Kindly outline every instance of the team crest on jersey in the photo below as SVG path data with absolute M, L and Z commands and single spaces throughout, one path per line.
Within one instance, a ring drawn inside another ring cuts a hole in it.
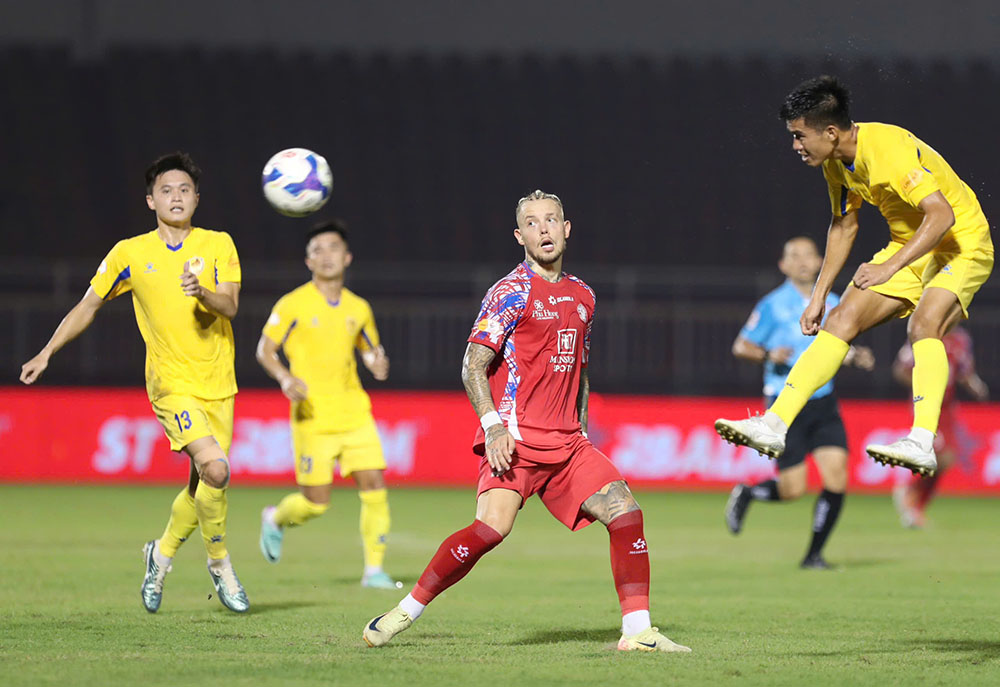
M 575 349 L 577 333 L 577 329 L 564 329 L 557 332 L 557 353 L 562 355 L 575 353 Z
M 582 322 L 585 323 L 587 322 L 587 313 L 585 308 L 582 304 L 578 304 L 577 309 L 577 313 Z
M 151 262 L 147 262 L 145 268 L 145 272 L 147 273 L 151 273 L 156 272 L 155 265 Z
M 486 335 L 493 343 L 499 343 L 503 333 L 503 328 L 500 322 L 485 317 L 477 323 L 475 327 L 478 332 Z
M 319 322 L 319 318 L 316 316 L 314 316 L 311 321 L 311 326 L 314 327 L 318 327 L 320 323 Z
M 188 268 L 191 273 L 195 275 L 200 275 L 203 271 L 205 267 L 205 260 L 199 256 L 194 256 L 188 260 Z

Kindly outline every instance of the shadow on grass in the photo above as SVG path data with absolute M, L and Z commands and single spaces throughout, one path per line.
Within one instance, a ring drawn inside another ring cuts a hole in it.
M 898 559 L 888 558 L 849 558 L 838 561 L 837 569 L 848 571 L 853 569 L 879 567 L 896 564 L 899 562 Z
M 353 585 L 364 591 L 372 588 L 361 587 L 360 582 L 360 576 L 351 576 L 349 577 L 338 577 L 328 579 L 328 582 L 338 585 Z M 403 588 L 414 585 L 418 578 L 408 577 L 393 577 L 393 579 L 403 583 Z M 383 590 L 375 589 L 375 591 L 397 591 L 397 589 L 387 590 Z
M 276 611 L 292 610 L 300 608 L 315 607 L 322 606 L 331 604 L 316 601 L 297 600 L 274 602 L 260 602 L 252 603 L 247 615 L 251 615 Z
M 536 632 L 525 637 L 512 641 L 511 646 L 517 646 L 553 644 L 568 642 L 615 642 L 619 637 L 619 633 L 605 627 L 600 629 L 556 629 Z
M 924 648 L 944 654 L 949 653 L 955 653 L 970 654 L 969 659 L 975 662 L 994 660 L 1000 659 L 1000 640 L 992 639 L 960 639 L 939 638 L 935 639 L 913 639 L 898 643 L 912 650 Z
M 978 663 L 1000 659 L 1000 640 L 990 639 L 960 639 L 939 638 L 935 639 L 912 639 L 888 641 L 879 646 L 852 647 L 836 650 L 805 652 L 796 652 L 797 656 L 822 657 L 847 656 L 856 657 L 861 654 L 898 654 L 902 652 L 925 650 L 941 654 L 941 658 L 946 658 L 949 653 L 964 661 Z

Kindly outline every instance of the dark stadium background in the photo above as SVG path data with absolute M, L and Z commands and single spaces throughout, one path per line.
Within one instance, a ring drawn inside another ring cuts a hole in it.
M 189 151 L 204 169 L 197 224 L 232 232 L 244 264 L 243 298 L 236 323 L 238 379 L 243 387 L 270 384 L 253 360 L 253 347 L 270 306 L 279 295 L 306 279 L 301 238 L 311 221 L 283 219 L 267 207 L 259 191 L 259 171 L 270 154 L 290 145 L 313 148 L 329 158 L 336 179 L 333 200 L 317 219 L 336 215 L 348 220 L 356 261 L 348 284 L 372 302 L 394 366 L 390 388 L 456 389 L 463 342 L 483 291 L 521 258 L 510 234 L 516 198 L 537 187 L 560 194 L 575 228 L 565 267 L 593 284 L 599 299 L 591 375 L 594 390 L 616 392 L 755 395 L 759 389 L 759 369 L 733 361 L 728 346 L 757 298 L 780 281 L 774 264 L 783 238 L 804 233 L 822 242 L 829 214 L 823 177 L 800 164 L 775 113 L 787 89 L 820 72 L 840 75 L 853 89 L 855 119 L 898 122 L 935 146 L 979 195 L 989 218 L 998 217 L 995 123 L 1000 119 L 996 4 L 980 0 L 943 5 L 925 0 L 820 5 L 778 0 L 750 14 L 741 2 L 444 2 L 173 2 L 167 5 L 100 0 L 52 1 L 0 7 L 0 217 L 1 382 L 9 384 L 84 290 L 94 268 L 116 240 L 154 226 L 143 199 L 142 171 L 154 156 L 177 149 Z M 43 383 L 141 386 L 143 350 L 127 298 L 102 310 L 97 325 L 55 357 Z M 882 362 L 872 376 L 846 369 L 837 382 L 844 396 L 901 397 L 886 365 L 905 335 L 899 322 L 864 337 Z M 984 379 L 1000 390 L 996 339 L 1000 325 L 1000 290 L 995 279 L 977 296 L 971 326 Z M 841 281 L 886 240 L 886 229 L 874 209 L 866 208 L 856 248 Z

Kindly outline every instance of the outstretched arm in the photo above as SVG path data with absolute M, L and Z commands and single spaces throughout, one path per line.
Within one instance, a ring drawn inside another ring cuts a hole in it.
M 804 334 L 812 336 L 818 333 L 821 327 L 824 315 L 826 300 L 833 287 L 834 282 L 847 260 L 856 237 L 859 225 L 856 211 L 851 211 L 844 215 L 833 217 L 829 228 L 823 263 L 809 302 L 800 320 L 801 329 Z
M 509 468 L 515 444 L 514 438 L 507 430 L 500 418 L 491 395 L 487 375 L 487 370 L 497 354 L 492 349 L 484 345 L 470 342 L 463 358 L 462 371 L 462 381 L 474 410 L 479 418 L 485 433 L 486 456 L 495 475 L 503 474 Z
M 47 367 L 50 357 L 67 343 L 74 339 L 87 329 L 92 322 L 98 310 L 104 302 L 90 286 L 80 301 L 70 310 L 57 327 L 49 341 L 37 355 L 22 366 L 20 380 L 25 384 L 31 384 L 38 379 Z

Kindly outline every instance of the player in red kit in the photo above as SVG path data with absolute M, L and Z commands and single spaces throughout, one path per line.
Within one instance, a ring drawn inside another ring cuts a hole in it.
M 927 508 L 935 493 L 940 477 L 955 461 L 967 458 L 976 443 L 960 419 L 959 404 L 956 397 L 956 386 L 961 386 L 975 401 L 986 401 L 990 395 L 987 385 L 976 372 L 972 338 L 965 328 L 955 327 L 942 340 L 946 353 L 949 369 L 948 380 L 943 399 L 939 428 L 933 445 L 938 457 L 938 469 L 933 476 L 912 479 L 906 484 L 898 485 L 893 492 L 893 499 L 904 527 L 920 529 L 925 525 Z M 914 359 L 911 345 L 907 343 L 900 348 L 893 366 L 894 377 L 901 384 L 910 386 L 914 364 Z
M 526 499 L 536 493 L 551 513 L 572 531 L 598 520 L 609 529 L 612 572 L 622 611 L 622 634 L 618 650 L 688 652 L 651 626 L 649 611 L 649 562 L 641 510 L 617 468 L 586 437 L 589 388 L 587 364 L 595 305 L 594 292 L 582 281 L 560 270 L 570 228 L 559 197 L 537 190 L 517 203 L 515 238 L 525 249 L 525 260 L 488 291 L 468 341 L 462 369 L 463 384 L 480 421 L 472 449 L 480 462 L 477 507 L 474 523 L 445 539 L 410 593 L 394 609 L 371 620 L 363 630 L 363 638 L 370 647 L 382 646 L 411 625 L 435 597 L 464 577 L 482 556 L 494 548 L 510 533 L 519 510 Z

